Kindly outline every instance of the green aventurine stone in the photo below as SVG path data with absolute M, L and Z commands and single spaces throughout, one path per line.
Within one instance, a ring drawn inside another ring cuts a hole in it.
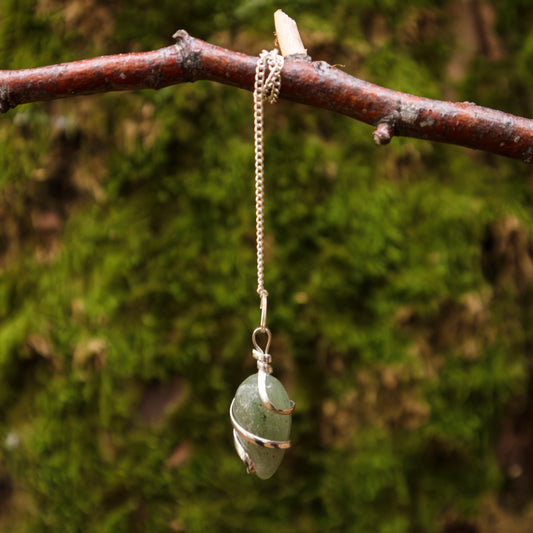
M 234 407 L 234 417 L 243 428 L 257 436 L 271 440 L 282 441 L 289 440 L 291 425 L 291 415 L 283 415 L 272 412 L 266 408 L 259 397 L 256 373 L 242 382 L 236 393 Z M 285 450 L 267 448 L 251 443 L 239 436 L 238 437 L 241 444 L 255 464 L 257 476 L 262 479 L 268 479 L 275 473 L 283 458 Z M 290 402 L 287 392 L 279 380 L 268 374 L 267 379 L 267 389 L 269 398 L 275 406 L 281 409 L 289 408 Z

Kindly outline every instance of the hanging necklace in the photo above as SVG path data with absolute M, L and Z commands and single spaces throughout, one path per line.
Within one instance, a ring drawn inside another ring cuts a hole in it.
M 270 52 L 264 51 L 260 54 L 255 73 L 254 102 L 255 185 L 256 236 L 258 293 L 260 298 L 261 319 L 260 324 L 252 333 L 252 355 L 257 361 L 258 372 L 250 376 L 239 386 L 230 408 L 230 416 L 233 427 L 234 444 L 239 456 L 246 466 L 248 473 L 255 473 L 260 479 L 268 479 L 274 474 L 281 462 L 286 449 L 290 448 L 291 415 L 294 409 L 294 402 L 290 400 L 281 382 L 272 376 L 271 357 L 269 351 L 272 335 L 267 325 L 267 303 L 268 293 L 264 286 L 264 178 L 263 101 L 276 102 L 279 95 L 281 80 L 281 71 L 285 61 L 275 48 Z M 260 337 L 263 338 L 264 349 L 260 344 Z

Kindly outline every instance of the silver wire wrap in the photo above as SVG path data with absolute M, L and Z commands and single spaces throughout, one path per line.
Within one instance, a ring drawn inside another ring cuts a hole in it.
M 242 437 L 249 442 L 256 445 L 267 448 L 274 449 L 287 449 L 291 447 L 290 441 L 276 441 L 260 437 L 253 434 L 244 429 L 236 420 L 233 414 L 233 406 L 236 399 L 233 399 L 230 409 L 230 415 L 232 423 L 234 427 L 234 434 L 236 433 Z
M 286 409 L 279 409 L 271 401 L 268 396 L 266 380 L 268 375 L 272 373 L 271 358 L 268 352 L 271 344 L 271 331 L 266 327 L 267 317 L 267 301 L 268 293 L 264 286 L 264 141 L 263 134 L 264 126 L 263 122 L 264 100 L 274 104 L 279 96 L 281 81 L 281 73 L 284 63 L 284 57 L 275 49 L 269 52 L 263 49 L 256 64 L 254 94 L 254 134 L 255 156 L 255 199 L 256 217 L 257 291 L 261 300 L 261 319 L 260 326 L 253 331 L 252 336 L 253 349 L 252 354 L 257 361 L 258 375 L 258 392 L 262 402 L 267 409 L 280 415 L 290 415 L 294 409 L 294 402 L 290 400 L 290 406 Z M 260 437 L 245 430 L 236 420 L 233 413 L 234 399 L 230 407 L 230 417 L 232 422 L 235 447 L 239 456 L 246 466 L 248 473 L 254 473 L 256 469 L 253 461 L 246 452 L 239 439 L 240 436 L 247 441 L 258 446 L 275 449 L 288 449 L 291 445 L 290 440 L 284 441 L 276 441 Z M 264 351 L 259 345 L 256 338 L 258 333 L 266 334 L 267 339 Z
M 268 375 L 272 373 L 271 361 L 271 357 L 268 351 L 271 339 L 271 334 L 268 328 L 263 332 L 260 327 L 255 329 L 252 335 L 252 340 L 254 347 L 252 354 L 257 361 L 258 375 L 258 392 L 264 406 L 269 410 L 278 414 L 285 415 L 290 415 L 294 410 L 295 404 L 291 399 L 289 408 L 284 409 L 280 409 L 273 404 L 268 395 L 266 379 Z M 264 352 L 257 343 L 256 336 L 259 332 L 267 334 L 267 342 Z
M 265 407 L 271 411 L 281 415 L 290 415 L 294 410 L 295 404 L 291 399 L 289 408 L 285 409 L 279 409 L 269 400 L 266 381 L 268 375 L 272 373 L 271 360 L 271 356 L 267 353 L 271 343 L 271 331 L 267 328 L 263 329 L 259 327 L 254 330 L 252 336 L 252 340 L 254 348 L 252 351 L 253 357 L 257 360 L 258 376 L 258 392 L 261 400 Z M 230 417 L 233 427 L 234 445 L 239 456 L 246 466 L 248 473 L 255 473 L 256 470 L 254 462 L 246 452 L 239 439 L 239 436 L 251 443 L 258 446 L 274 449 L 287 449 L 291 447 L 291 440 L 281 441 L 277 441 L 263 438 L 245 430 L 236 420 L 233 411 L 235 397 L 230 405 Z M 260 347 L 257 341 L 256 337 L 258 333 L 263 333 L 267 335 L 265 350 Z

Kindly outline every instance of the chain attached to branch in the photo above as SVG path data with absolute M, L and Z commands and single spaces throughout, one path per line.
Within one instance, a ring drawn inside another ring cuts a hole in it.
M 258 292 L 261 302 L 261 324 L 252 333 L 252 354 L 257 362 L 257 373 L 250 376 L 240 384 L 230 408 L 230 416 L 233 427 L 234 444 L 240 458 L 244 462 L 249 473 L 255 473 L 260 479 L 268 479 L 274 474 L 280 464 L 286 449 L 291 448 L 290 438 L 291 416 L 294 410 L 294 403 L 289 397 L 281 382 L 272 375 L 270 348 L 272 336 L 267 324 L 267 301 L 268 293 L 264 286 L 264 170 L 263 105 L 264 99 L 272 103 L 277 101 L 280 92 L 281 76 L 284 60 L 276 49 L 270 52 L 263 51 L 258 59 L 255 76 L 254 99 L 255 182 L 256 234 Z M 259 345 L 258 336 L 261 336 L 263 346 Z
M 279 96 L 281 81 L 281 72 L 284 62 L 284 57 L 278 54 L 278 50 L 274 49 L 270 52 L 263 50 L 259 57 L 256 67 L 254 94 L 254 131 L 255 153 L 255 191 L 256 225 L 257 273 L 258 286 L 257 291 L 261 299 L 261 331 L 266 331 L 267 299 L 268 293 L 264 286 L 264 172 L 263 101 L 266 100 L 270 103 L 275 103 Z M 269 72 L 265 80 L 267 68 Z

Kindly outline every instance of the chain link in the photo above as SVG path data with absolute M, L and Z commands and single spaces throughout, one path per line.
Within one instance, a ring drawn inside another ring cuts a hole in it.
M 263 101 L 266 100 L 270 103 L 275 103 L 279 96 L 281 81 L 281 72 L 284 62 L 284 57 L 278 54 L 278 49 L 270 51 L 263 50 L 260 55 L 256 67 L 254 93 L 254 133 L 255 155 L 255 192 L 256 226 L 257 272 L 257 278 L 258 282 L 257 291 L 261 299 L 261 330 L 266 330 L 266 310 L 268 293 L 264 286 L 264 146 L 263 131 L 264 127 L 263 120 Z M 264 78 L 268 67 L 268 76 Z

